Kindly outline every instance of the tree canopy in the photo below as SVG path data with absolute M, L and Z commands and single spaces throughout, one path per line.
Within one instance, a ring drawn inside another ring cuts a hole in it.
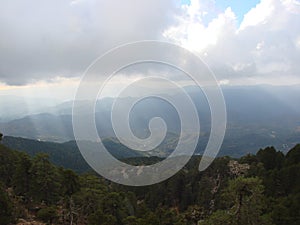
M 146 187 L 128 187 L 111 183 L 93 173 L 78 174 L 69 169 L 56 166 L 51 163 L 47 154 L 36 154 L 33 158 L 25 153 L 12 150 L 0 144 L 0 225 L 14 223 L 19 219 L 33 219 L 42 221 L 49 224 L 134 225 L 211 225 L 225 224 L 232 225 L 249 224 L 269 225 L 273 224 L 284 225 L 295 225 L 300 223 L 300 167 L 299 158 L 300 146 L 296 146 L 285 155 L 271 147 L 259 150 L 256 155 L 248 155 L 239 159 L 233 159 L 229 157 L 217 158 L 206 171 L 199 173 L 197 166 L 201 158 L 200 156 L 194 156 L 184 168 L 174 176 L 162 183 Z M 149 164 L 149 159 L 138 158 L 137 163 L 142 164 Z M 130 159 L 133 163 L 135 159 Z

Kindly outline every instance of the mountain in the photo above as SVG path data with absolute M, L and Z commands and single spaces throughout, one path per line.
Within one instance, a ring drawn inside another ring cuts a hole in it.
M 33 114 L 43 113 L 49 111 L 49 109 L 54 107 L 55 108 L 60 102 L 60 101 L 56 99 L 46 98 L 33 98 L 23 97 L 8 95 L 1 95 L 0 98 L 0 109 L 1 107 L 0 116 L 0 122 L 5 122 L 10 121 L 15 119 L 19 119 Z
M 226 135 L 219 155 L 229 155 L 237 157 L 250 152 L 254 152 L 260 148 L 272 145 L 284 152 L 295 144 L 300 141 L 300 102 L 298 99 L 300 95 L 300 88 L 297 86 L 281 87 L 271 86 L 249 86 L 237 87 L 226 86 L 222 87 L 226 105 L 228 118 Z M 65 102 L 48 109 L 46 113 L 31 115 L 22 118 L 0 123 L 0 129 L 6 136 L 16 136 L 45 141 L 59 142 L 63 143 L 74 139 L 72 127 L 72 102 Z M 173 106 L 160 99 L 154 98 L 148 98 L 137 103 L 130 114 L 130 124 L 134 134 L 141 138 L 145 138 L 149 135 L 148 124 L 150 119 L 154 117 L 162 117 L 165 121 L 168 127 L 168 132 L 178 134 L 180 130 L 180 120 L 176 111 Z M 209 106 L 204 95 L 199 88 L 192 86 L 184 87 L 195 103 L 199 115 L 201 126 L 201 131 L 199 144 L 196 152 L 199 154 L 204 151 L 210 132 L 210 115 Z M 98 132 L 103 140 L 116 137 L 111 124 L 111 110 L 114 99 L 110 98 L 106 98 L 97 101 L 95 109 L 95 115 Z M 86 116 L 86 106 L 91 103 L 87 101 L 81 101 L 79 105 L 81 112 Z M 155 152 L 161 156 L 168 155 L 170 151 Z M 125 102 L 135 99 L 131 97 L 120 99 Z M 163 145 L 159 151 L 165 147 Z
M 53 141 L 58 142 L 62 142 L 74 139 L 72 129 L 72 122 L 71 124 L 72 119 L 70 115 L 62 115 L 60 116 L 47 113 L 40 114 L 32 115 L 18 119 L 3 123 L 0 123 L 0 126 L 3 133 L 8 136 L 11 135 L 11 136 L 22 137 L 31 139 Z
M 2 144 L 10 148 L 25 152 L 30 155 L 33 156 L 39 153 L 45 153 L 49 155 L 51 162 L 56 165 L 71 169 L 77 172 L 85 172 L 91 169 L 83 158 L 79 150 L 75 141 L 71 141 L 63 143 L 46 142 L 28 139 L 6 136 L 3 139 Z M 144 155 L 126 148 L 126 147 L 114 142 L 115 141 L 111 139 L 107 139 L 103 141 L 103 142 L 111 154 L 115 157 L 119 159 L 139 157 L 145 156 Z M 96 149 L 97 143 L 93 142 L 85 141 L 85 145 L 87 145 L 92 149 Z
M 183 169 L 165 181 L 153 185 L 140 187 L 126 186 L 111 182 L 91 172 L 79 174 L 67 169 L 53 165 L 45 154 L 38 154 L 33 157 L 18 151 L 14 151 L 0 143 L 0 225 L 15 224 L 19 225 L 30 224 L 57 224 L 66 225 L 70 224 L 93 225 L 103 224 L 116 225 L 169 225 L 174 224 L 189 225 L 243 224 L 288 225 L 298 225 L 300 221 L 300 145 L 296 145 L 286 155 L 272 147 L 259 150 L 256 155 L 247 155 L 237 159 L 229 157 L 222 157 L 216 158 L 210 167 L 200 173 L 198 167 L 201 156 L 194 156 Z M 145 158 L 140 157 L 127 159 L 128 163 L 135 165 L 145 165 L 155 163 L 161 159 L 155 157 Z

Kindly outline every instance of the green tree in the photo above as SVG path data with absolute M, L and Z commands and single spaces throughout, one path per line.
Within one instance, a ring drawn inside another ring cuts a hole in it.
M 290 215 L 289 208 L 286 206 L 287 200 L 288 202 L 287 198 L 280 198 L 276 201 L 272 202 L 272 210 L 271 214 L 272 220 L 276 225 L 284 225 L 289 224 L 289 225 L 293 223 L 293 219 Z
M 97 211 L 91 214 L 88 218 L 89 225 L 118 225 L 117 219 L 112 215 L 108 214 L 105 214 L 100 210 Z
M 68 170 L 64 170 L 60 171 L 61 175 L 62 175 L 62 179 L 61 183 L 63 184 L 62 189 L 63 187 L 63 195 L 66 196 L 70 196 L 74 194 L 75 193 L 80 190 L 80 186 L 78 174 L 77 176 L 72 170 L 66 169 Z
M 37 218 L 40 219 L 45 222 L 49 224 L 52 224 L 58 216 L 57 213 L 57 209 L 53 206 L 49 206 L 51 207 L 44 208 L 39 210 L 37 214 Z
M 229 214 L 227 211 L 223 210 L 219 210 L 215 212 L 208 218 L 209 219 L 199 221 L 199 225 L 233 225 L 234 223 L 234 219 L 233 215 Z
M 80 187 L 79 178 L 72 170 L 60 168 L 59 171 L 61 178 L 62 187 L 62 192 L 64 203 L 64 213 L 65 217 L 64 218 L 65 222 L 72 224 L 76 223 L 76 222 L 78 218 L 79 211 L 79 207 L 77 207 L 72 196 L 76 193 L 80 191 Z
M 285 163 L 286 166 L 290 166 L 292 165 L 299 164 L 300 162 L 300 144 L 298 144 L 287 153 Z
M 46 154 L 41 153 L 39 154 L 38 154 L 34 157 L 30 173 L 31 173 L 31 196 L 32 196 L 38 201 L 43 201 L 47 203 L 54 203 L 58 200 L 60 187 L 59 180 L 59 175 L 55 166 L 49 162 L 49 156 Z
M 0 182 L 4 182 L 2 183 L 6 186 L 10 186 L 12 181 L 13 175 L 15 172 L 16 165 L 15 165 L 18 158 L 16 152 L 11 150 L 8 148 L 0 144 Z
M 277 152 L 275 148 L 273 147 L 268 147 L 264 149 L 261 149 L 258 151 L 257 156 L 258 160 L 263 163 L 266 170 L 271 170 L 276 168 L 279 169 L 282 167 L 284 160 L 284 156 L 282 152 Z
M 0 182 L 0 225 L 6 225 L 12 222 L 13 220 L 13 207 L 11 202 L 7 194 L 4 189 L 3 185 Z
M 165 207 L 159 207 L 156 211 L 157 217 L 158 215 L 159 223 L 157 224 L 166 225 L 173 225 L 177 223 L 179 219 L 177 214 L 175 210 Z
M 19 158 L 17 162 L 16 169 L 15 174 L 14 172 L 12 183 L 14 187 L 14 190 L 17 195 L 21 195 L 25 197 L 27 200 L 30 189 L 30 182 L 31 176 L 30 171 L 32 166 L 32 162 L 29 156 L 25 153 L 19 153 Z
M 230 214 L 233 215 L 233 219 L 232 224 L 240 225 L 241 224 L 245 225 L 250 224 L 248 225 L 257 224 L 270 224 L 270 222 L 265 220 L 263 216 L 263 212 L 266 206 L 265 198 L 263 194 L 264 190 L 264 185 L 263 187 L 262 182 L 259 178 L 255 177 L 246 178 L 242 177 L 239 177 L 234 180 L 230 180 L 228 188 L 225 191 L 224 195 L 225 199 L 228 204 L 230 210 Z
M 120 222 L 129 215 L 129 213 L 127 209 L 125 204 L 125 200 L 124 195 L 123 197 L 121 193 L 113 192 L 110 193 L 104 197 L 102 204 L 103 213 L 111 215 L 116 218 L 118 223 L 122 223 Z
M 107 195 L 107 187 L 103 185 L 98 177 L 93 175 L 87 174 L 86 174 L 79 177 L 79 180 L 81 188 L 79 192 L 77 192 L 72 195 L 72 199 L 74 200 L 75 208 L 79 208 L 80 209 L 79 214 L 80 212 L 81 217 L 87 218 L 96 212 L 102 212 L 102 208 L 101 207 L 104 196 Z
M 159 220 L 156 214 L 150 211 L 147 212 L 142 216 L 141 225 L 155 225 L 159 224 Z

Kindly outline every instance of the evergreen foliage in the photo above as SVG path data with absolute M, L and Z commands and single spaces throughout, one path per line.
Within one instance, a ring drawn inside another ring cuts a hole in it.
M 229 157 L 217 158 L 206 171 L 199 173 L 197 166 L 202 157 L 196 155 L 181 171 L 171 178 L 161 183 L 147 187 L 127 187 L 111 183 L 93 173 L 77 174 L 71 170 L 55 166 L 50 162 L 48 154 L 37 154 L 33 158 L 22 152 L 14 151 L 0 144 L 0 225 L 12 224 L 19 219 L 29 217 L 51 224 L 130 225 L 219 225 L 242 225 L 293 225 L 300 224 L 300 145 L 296 146 L 285 155 L 271 147 L 259 150 L 256 155 L 247 155 L 237 160 Z M 156 163 L 158 159 L 137 158 L 135 163 L 142 164 Z M 134 157 L 130 163 L 135 164 Z

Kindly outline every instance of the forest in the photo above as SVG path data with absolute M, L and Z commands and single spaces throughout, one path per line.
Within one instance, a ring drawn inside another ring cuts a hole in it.
M 300 0 L 68 0 L 0 0 L 0 225 L 300 225 Z
M 51 163 L 47 154 L 39 153 L 32 157 L 26 153 L 11 149 L 0 144 L 0 225 L 18 224 L 23 225 L 29 224 L 86 225 L 256 225 L 300 225 L 300 145 L 296 145 L 285 154 L 272 147 L 261 149 L 255 154 L 249 154 L 237 159 L 229 157 L 218 157 L 206 171 L 200 173 L 197 166 L 201 158 L 200 156 L 194 156 L 182 170 L 170 179 L 159 184 L 145 187 L 128 187 L 112 183 L 102 178 L 93 172 L 77 173 L 73 171 Z M 152 164 L 161 159 L 157 158 L 132 158 L 127 160 L 130 164 Z

